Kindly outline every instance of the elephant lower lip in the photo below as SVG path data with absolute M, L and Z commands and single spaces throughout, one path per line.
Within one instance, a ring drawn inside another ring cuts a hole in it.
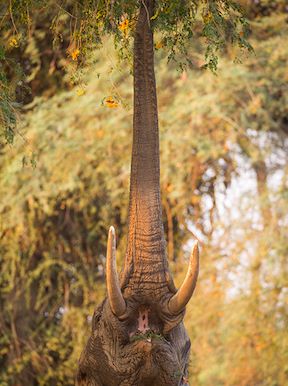
M 130 341 L 131 343 L 138 342 L 142 342 L 150 344 L 154 343 L 167 342 L 163 335 L 156 333 L 152 330 L 149 330 L 143 333 L 139 331 L 138 331 L 134 333 L 130 334 Z

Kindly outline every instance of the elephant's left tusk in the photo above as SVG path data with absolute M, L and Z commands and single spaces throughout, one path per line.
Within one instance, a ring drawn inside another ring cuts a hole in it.
M 126 311 L 126 305 L 125 301 L 121 292 L 117 271 L 116 264 L 116 245 L 115 230 L 112 225 L 109 230 L 107 247 L 106 268 L 106 278 L 108 297 L 110 306 L 113 313 L 118 317 L 120 317 L 124 315 Z
M 196 284 L 198 276 L 199 270 L 199 253 L 198 242 L 196 241 L 194 245 L 192 253 L 191 253 L 189 265 L 187 273 L 183 283 L 176 293 L 170 300 L 168 304 L 168 309 L 171 314 L 176 315 L 180 313 L 185 307 L 189 301 L 193 294 Z

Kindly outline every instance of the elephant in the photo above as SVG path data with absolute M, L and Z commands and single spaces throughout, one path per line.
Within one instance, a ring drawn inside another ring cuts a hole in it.
M 188 385 L 188 371 L 190 347 L 190 340 L 183 324 L 185 308 L 195 289 L 199 268 L 199 254 L 198 243 L 194 245 L 185 279 L 179 289 L 175 288 L 168 264 L 162 217 L 160 189 L 159 137 L 156 86 L 154 67 L 154 52 L 153 33 L 151 22 L 154 6 L 154 0 L 142 0 L 134 37 L 134 93 L 133 138 L 130 183 L 130 190 L 127 245 L 124 265 L 119 278 L 116 265 L 116 240 L 115 229 L 111 227 L 108 234 L 106 266 L 106 274 L 107 296 L 94 313 L 92 321 L 92 330 L 91 335 L 80 357 L 76 380 L 78 386 L 171 386 Z

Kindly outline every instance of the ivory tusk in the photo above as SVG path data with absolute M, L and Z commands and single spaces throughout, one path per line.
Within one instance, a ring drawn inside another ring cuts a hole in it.
M 125 314 L 126 310 L 126 304 L 121 291 L 117 272 L 116 261 L 116 245 L 115 230 L 112 225 L 109 230 L 107 247 L 106 266 L 106 280 L 108 296 L 110 306 L 113 313 L 118 317 L 120 317 Z
M 199 271 L 199 254 L 198 241 L 196 241 L 193 247 L 192 253 L 191 253 L 189 265 L 187 273 L 185 278 L 181 286 L 178 290 L 176 294 L 171 298 L 168 304 L 168 309 L 170 313 L 176 315 L 180 313 L 185 307 L 189 301 L 193 294 L 196 284 Z

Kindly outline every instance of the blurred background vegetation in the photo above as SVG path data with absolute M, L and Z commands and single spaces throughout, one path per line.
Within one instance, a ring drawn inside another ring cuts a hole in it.
M 177 284 L 184 278 L 191 242 L 197 237 L 201 246 L 201 269 L 196 293 L 187 310 L 185 321 L 192 343 L 190 378 L 193 386 L 288 386 L 288 264 L 288 184 L 288 73 L 287 56 L 288 9 L 285 1 L 259 1 L 241 1 L 245 7 L 253 30 L 249 39 L 256 53 L 243 58 L 243 63 L 233 63 L 234 48 L 227 48 L 221 55 L 217 76 L 202 69 L 201 40 L 192 44 L 190 69 L 180 73 L 173 62 L 167 63 L 162 42 L 155 38 L 161 149 L 161 182 L 163 209 L 169 262 Z M 105 261 L 107 230 L 112 223 L 117 229 L 119 267 L 124 256 L 126 239 L 132 126 L 132 79 L 128 66 L 120 62 L 110 39 L 104 39 L 103 47 L 89 55 L 86 66 L 74 72 L 79 53 L 74 46 L 67 51 L 50 48 L 54 38 L 48 18 L 40 13 L 32 35 L 24 41 L 13 31 L 3 33 L 0 54 L 1 93 L 0 97 L 2 132 L 0 152 L 0 270 L 0 385 L 73 385 L 77 361 L 89 333 L 93 310 L 105 294 Z M 62 43 L 69 38 L 61 35 Z M 61 22 L 67 21 L 63 12 Z

